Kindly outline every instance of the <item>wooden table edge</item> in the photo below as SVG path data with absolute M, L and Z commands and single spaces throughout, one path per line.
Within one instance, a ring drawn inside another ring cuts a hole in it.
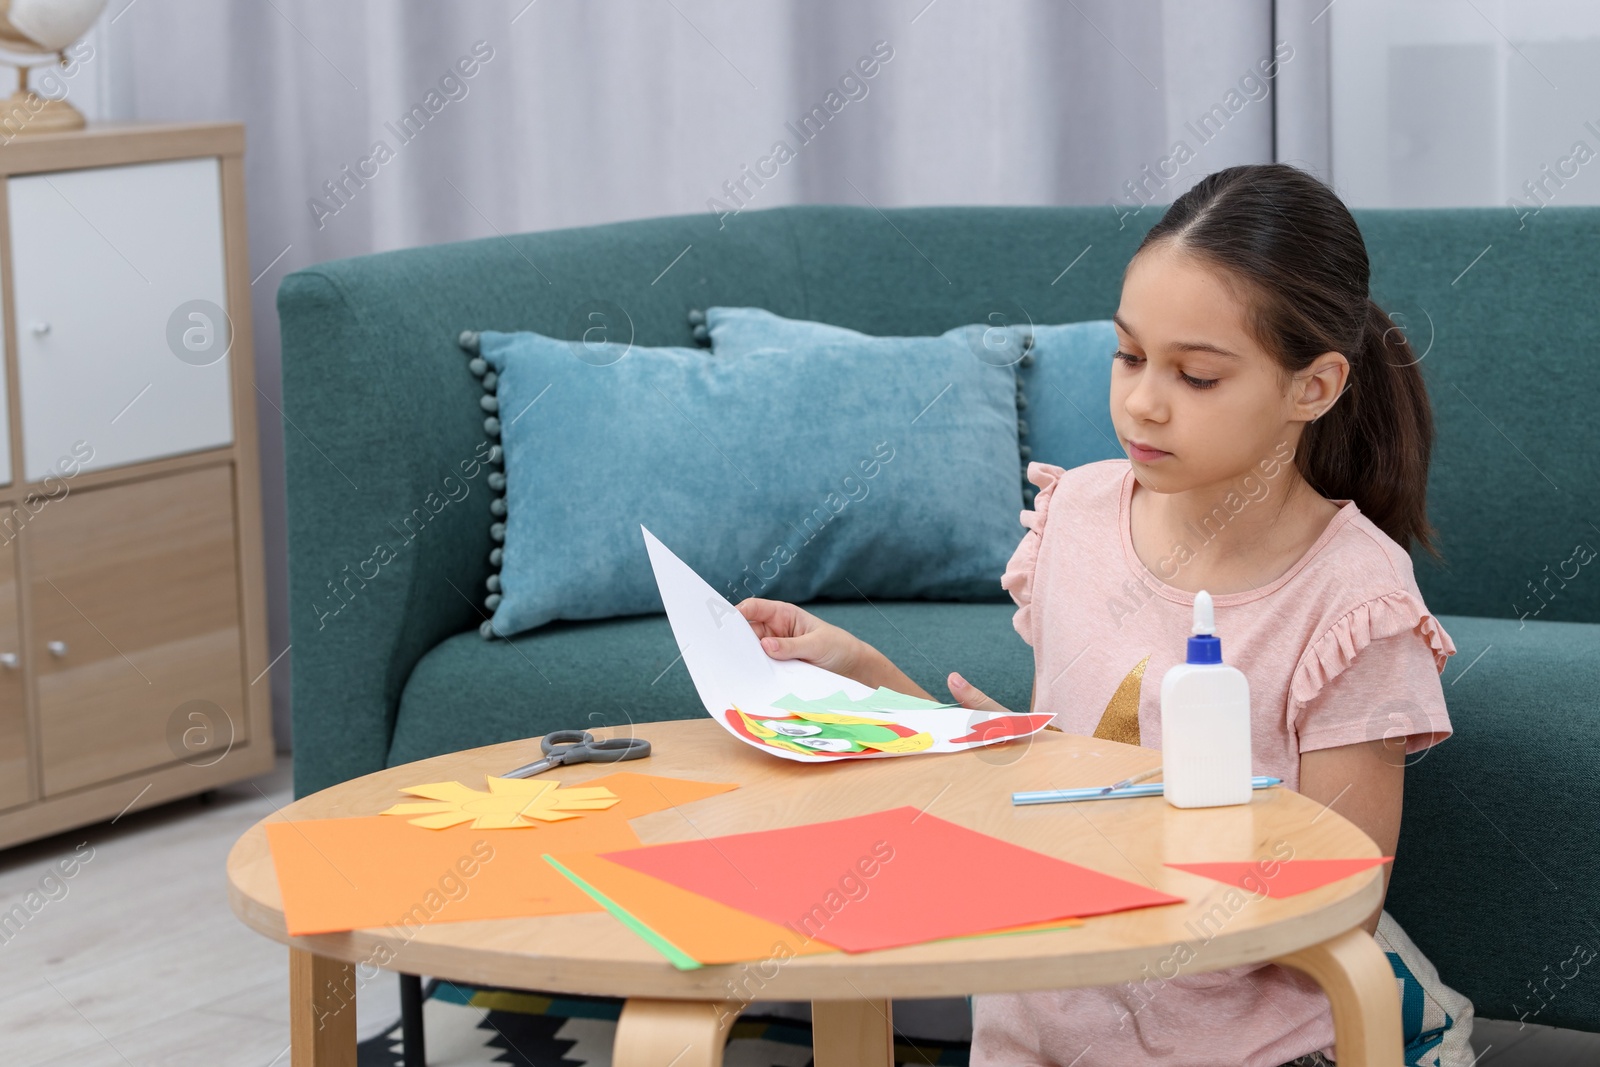
M 236 916 L 251 929 L 290 948 L 333 961 L 402 973 L 425 974 L 464 984 L 552 990 L 584 995 L 699 1001 L 718 1000 L 729 984 L 762 964 L 773 964 L 776 975 L 761 974 L 759 1001 L 837 999 L 840 968 L 807 966 L 807 958 L 706 965 L 694 970 L 679 970 L 665 960 L 592 961 L 478 947 L 465 954 L 459 947 L 402 939 L 379 928 L 290 937 L 281 914 L 242 894 L 230 880 L 229 903 Z M 965 961 L 959 974 L 936 977 L 935 973 L 953 968 L 908 958 L 901 966 L 884 965 L 898 949 L 874 951 L 873 991 L 889 998 L 922 998 L 1111 985 L 1147 978 L 1152 959 L 1131 957 L 1127 949 L 1026 960 Z M 1280 921 L 1272 926 L 1217 934 L 1183 973 L 1198 974 L 1290 955 L 1332 940 L 1360 924 L 1378 908 L 1382 892 L 1382 868 L 1355 875 L 1366 882 L 1361 889 L 1320 910 Z M 1013 935 L 1020 937 L 1057 937 L 1069 942 L 1075 930 Z M 1264 935 L 1270 935 L 1275 947 L 1263 950 Z M 1151 955 L 1159 959 L 1163 946 L 1150 946 Z M 562 917 L 498 921 L 551 921 Z

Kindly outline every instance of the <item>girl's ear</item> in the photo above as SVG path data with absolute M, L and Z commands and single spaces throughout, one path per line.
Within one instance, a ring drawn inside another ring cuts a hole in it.
M 1295 419 L 1302 421 L 1314 421 L 1332 407 L 1348 386 L 1350 364 L 1342 353 L 1330 351 L 1320 355 L 1304 370 L 1294 377 L 1294 405 Z

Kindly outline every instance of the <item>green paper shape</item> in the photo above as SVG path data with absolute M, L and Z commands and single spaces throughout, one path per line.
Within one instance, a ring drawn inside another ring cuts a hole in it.
M 854 712 L 879 713 L 919 710 L 933 710 L 960 706 L 956 704 L 941 703 L 905 694 L 880 686 L 872 693 L 858 700 L 848 697 L 841 689 L 826 697 L 806 699 L 790 693 L 772 702 L 773 707 L 795 712 L 848 713 Z
M 701 964 L 580 877 L 560 863 L 551 854 L 544 854 L 543 859 L 616 918 L 663 955 L 679 970 L 689 970 L 701 968 Z

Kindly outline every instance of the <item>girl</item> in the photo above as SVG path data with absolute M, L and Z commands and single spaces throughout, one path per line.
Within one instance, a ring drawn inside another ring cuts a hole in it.
M 1211 592 L 1229 661 L 1250 679 L 1254 768 L 1351 819 L 1391 856 L 1398 838 L 1405 757 L 1450 735 L 1439 676 L 1455 646 L 1419 595 L 1408 551 L 1414 543 L 1437 556 L 1424 505 L 1433 420 L 1417 360 L 1404 335 L 1368 295 L 1369 263 L 1362 237 L 1348 210 L 1326 185 L 1290 165 L 1235 166 L 1209 175 L 1179 198 L 1146 235 L 1124 272 L 1110 400 L 1112 419 L 1127 457 L 1073 468 L 1030 462 L 1026 476 L 1039 489 L 1001 583 L 1017 604 L 1013 625 L 1035 652 L 1034 707 L 1053 710 L 1066 731 L 1160 748 L 1159 679 L 1183 655 L 1196 590 Z M 975 997 L 973 1064 L 1132 1065 L 1259 1067 L 1322 1062 L 1334 1042 L 1330 1003 L 1310 978 L 1271 964 L 1178 976 L 1163 983 Z M 875 648 L 791 604 L 749 598 L 738 605 L 772 657 L 808 660 L 868 684 L 929 696 Z M 964 707 L 997 706 L 955 672 L 947 685 Z

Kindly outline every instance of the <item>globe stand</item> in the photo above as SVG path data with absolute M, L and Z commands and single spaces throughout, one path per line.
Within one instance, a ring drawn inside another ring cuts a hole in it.
M 84 128 L 86 124 L 84 115 L 64 99 L 51 99 L 42 97 L 27 87 L 29 67 L 18 65 L 18 89 L 5 99 L 0 116 L 0 140 L 21 135 L 65 132 Z

